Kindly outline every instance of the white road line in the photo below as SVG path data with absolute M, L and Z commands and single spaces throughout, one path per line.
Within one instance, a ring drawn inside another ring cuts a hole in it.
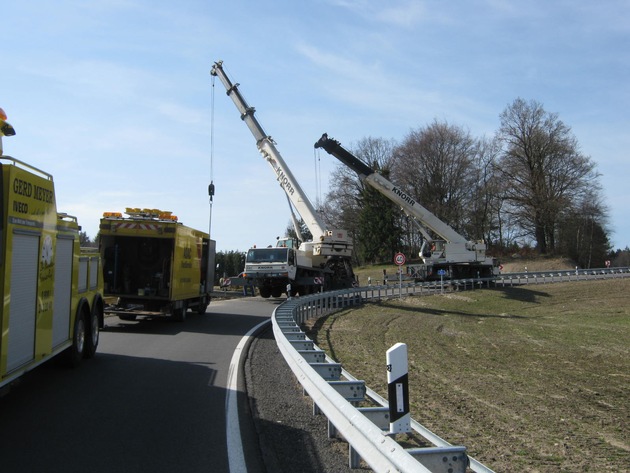
M 246 473 L 247 471 L 243 450 L 238 412 L 237 396 L 238 394 L 238 373 L 241 357 L 245 346 L 253 334 L 270 321 L 267 320 L 250 329 L 240 341 L 235 350 L 229 366 L 227 382 L 227 390 L 225 407 L 226 417 L 226 435 L 228 459 L 228 464 L 230 473 Z

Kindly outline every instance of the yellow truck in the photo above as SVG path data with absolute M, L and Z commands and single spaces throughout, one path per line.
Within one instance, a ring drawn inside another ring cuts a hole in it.
M 1 138 L 15 134 L 15 130 L 6 120 L 6 114 L 0 109 L 0 255 L 0 387 L 7 385 L 26 372 L 57 355 L 64 353 L 74 367 L 84 358 L 94 357 L 99 341 L 99 329 L 103 327 L 104 306 L 102 269 L 98 252 L 80 249 L 80 227 L 75 217 L 57 211 L 54 183 L 51 175 L 22 161 L 3 154 Z
M 134 320 L 139 316 L 151 316 L 166 315 L 177 321 L 184 321 L 189 308 L 203 315 L 210 303 L 214 280 L 215 254 L 216 245 L 208 234 L 183 225 L 171 212 L 154 209 L 127 208 L 124 214 L 120 212 L 105 212 L 100 222 L 99 241 L 100 254 L 103 260 L 105 292 L 106 298 L 113 298 L 115 302 L 105 307 L 105 313 L 117 315 L 124 320 Z

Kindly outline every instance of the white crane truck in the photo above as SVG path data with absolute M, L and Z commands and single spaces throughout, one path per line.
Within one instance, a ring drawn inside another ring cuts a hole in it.
M 211 75 L 219 78 L 225 87 L 227 94 L 233 101 L 255 139 L 258 150 L 271 167 L 277 180 L 287 196 L 298 241 L 290 238 L 279 239 L 275 246 L 270 248 L 252 248 L 247 251 L 243 279 L 257 287 L 262 297 L 279 297 L 285 292 L 289 295 L 302 295 L 323 290 L 338 289 L 351 287 L 356 283 L 351 263 L 352 251 L 352 243 L 346 230 L 327 229 L 320 217 L 277 149 L 273 140 L 265 132 L 255 117 L 255 109 L 247 104 L 238 88 L 239 84 L 233 84 L 224 71 L 222 61 L 218 61 L 212 66 Z M 312 235 L 312 241 L 305 241 L 301 234 L 299 225 L 293 211 L 293 206 L 302 218 Z
M 322 148 L 357 173 L 361 180 L 388 198 L 401 208 L 417 225 L 424 239 L 420 252 L 421 264 L 411 264 L 407 266 L 408 274 L 416 280 L 428 280 L 444 278 L 455 279 L 497 276 L 499 272 L 498 260 L 486 255 L 486 244 L 482 241 L 469 241 L 450 226 L 438 218 L 402 189 L 389 181 L 347 150 L 337 141 L 324 134 L 315 144 L 315 148 Z
M 75 217 L 57 211 L 55 190 L 52 175 L 3 153 L 1 137 L 15 135 L 15 130 L 6 120 L 6 114 L 0 109 L 0 299 L 0 387 L 6 386 L 31 369 L 60 354 L 66 354 L 71 365 L 75 366 L 84 358 L 94 357 L 99 340 L 99 329 L 103 327 L 103 287 L 102 270 L 98 252 L 80 248 L 80 227 Z

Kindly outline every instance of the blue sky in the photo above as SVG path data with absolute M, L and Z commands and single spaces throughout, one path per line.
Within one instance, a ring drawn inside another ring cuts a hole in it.
M 286 198 L 219 80 L 213 85 L 209 70 L 220 59 L 266 130 L 314 204 L 325 196 L 336 161 L 326 153 L 315 154 L 312 144 L 325 132 L 350 147 L 364 137 L 403 140 L 409 132 L 439 119 L 468 129 L 474 137 L 492 136 L 499 125 L 499 114 L 517 97 L 536 100 L 570 126 L 584 153 L 597 163 L 609 210 L 614 248 L 630 246 L 630 158 L 630 4 L 626 1 L 533 1 L 474 0 L 463 2 L 400 0 L 209 1 L 205 0 L 34 0 L 2 3 L 3 38 L 0 101 L 18 135 L 4 139 L 4 152 L 53 174 L 59 210 L 75 215 L 89 236 L 95 237 L 103 211 L 123 211 L 125 207 L 147 207 L 173 211 L 185 225 L 211 232 L 220 251 L 239 250 L 273 243 L 288 225 L 290 216 Z M 217 188 L 211 209 L 206 190 L 211 178 Z

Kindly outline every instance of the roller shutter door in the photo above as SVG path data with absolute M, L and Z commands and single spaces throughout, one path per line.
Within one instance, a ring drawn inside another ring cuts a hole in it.
M 73 247 L 73 240 L 58 238 L 56 246 L 53 313 L 53 347 L 56 347 L 70 338 L 71 287 L 72 279 Z
M 15 233 L 13 237 L 9 315 L 9 330 L 7 354 L 7 371 L 11 371 L 33 360 L 35 348 L 35 327 L 37 307 L 37 276 L 39 243 L 40 239 L 38 235 Z

